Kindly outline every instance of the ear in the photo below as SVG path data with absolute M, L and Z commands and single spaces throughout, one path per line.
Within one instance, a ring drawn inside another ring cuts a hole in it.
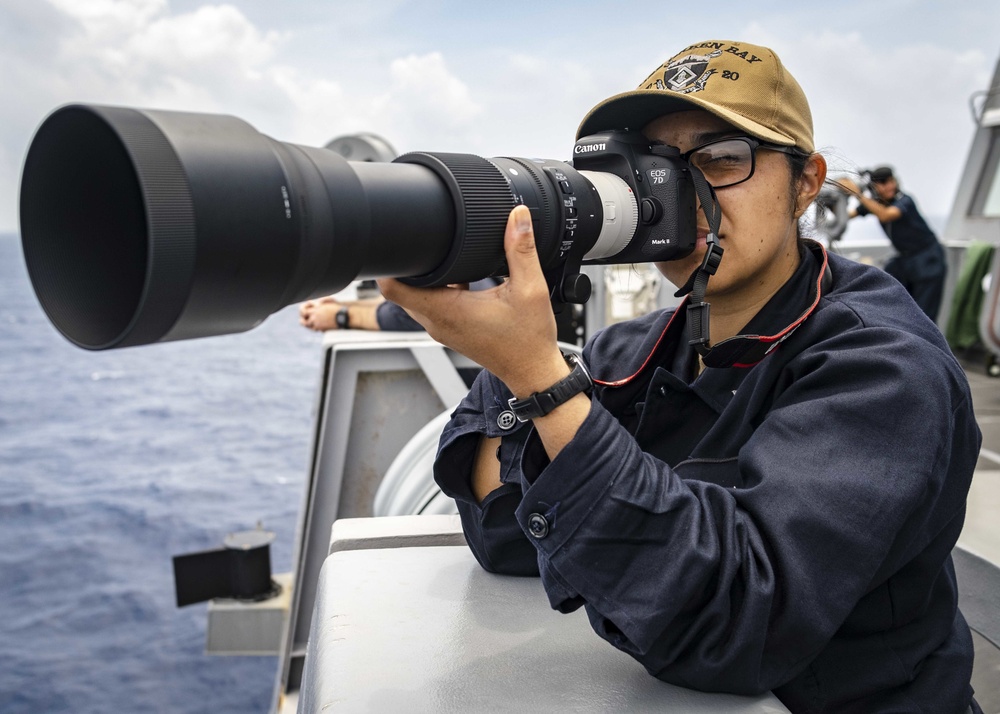
M 827 163 L 821 154 L 813 153 L 807 160 L 802 174 L 798 182 L 798 192 L 795 205 L 795 219 L 801 217 L 817 196 L 824 184 L 827 173 Z

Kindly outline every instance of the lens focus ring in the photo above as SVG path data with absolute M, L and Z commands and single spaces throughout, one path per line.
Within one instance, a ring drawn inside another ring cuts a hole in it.
M 425 275 L 403 278 L 403 282 L 420 287 L 436 286 L 473 281 L 496 272 L 504 261 L 503 236 L 509 213 L 514 208 L 515 202 L 508 182 L 493 163 L 480 157 L 468 154 L 414 152 L 400 156 L 394 162 L 419 164 L 433 170 L 449 189 L 456 211 L 456 232 L 448 256 L 434 271 Z

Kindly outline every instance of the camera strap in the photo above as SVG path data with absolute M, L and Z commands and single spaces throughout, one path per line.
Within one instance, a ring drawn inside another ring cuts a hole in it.
M 687 315 L 689 331 L 692 336 L 689 342 L 702 357 L 708 354 L 710 338 L 709 317 L 710 304 L 703 300 L 710 276 L 716 273 L 724 251 L 718 241 L 718 236 L 721 220 L 721 208 L 717 202 L 714 190 L 708 183 L 700 169 L 690 164 L 689 168 L 700 204 L 709 224 L 706 251 L 701 264 L 691 275 L 683 287 L 675 292 L 675 298 L 690 295 L 688 302 Z
M 715 274 L 721 261 L 723 250 L 717 239 L 721 221 L 721 208 L 717 202 L 714 190 L 697 167 L 689 166 L 698 198 L 709 224 L 707 247 L 702 263 L 691 275 L 685 285 L 675 293 L 675 298 L 688 295 L 687 318 L 690 337 L 689 343 L 700 355 L 704 364 L 709 367 L 752 366 L 762 359 L 792 334 L 803 321 L 813 312 L 824 290 L 829 289 L 832 279 L 825 250 L 819 247 L 821 265 L 817 282 L 808 307 L 797 319 L 776 335 L 738 335 L 727 339 L 714 346 L 710 345 L 709 310 L 711 305 L 703 300 L 710 276 Z

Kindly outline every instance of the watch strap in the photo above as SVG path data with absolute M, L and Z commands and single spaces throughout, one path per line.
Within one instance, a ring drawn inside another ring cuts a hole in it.
M 574 354 L 563 353 L 567 363 L 572 369 L 571 373 L 545 390 L 534 393 L 522 399 L 512 398 L 507 401 L 517 420 L 523 422 L 546 415 L 578 394 L 589 392 L 593 386 L 593 381 L 581 358 Z

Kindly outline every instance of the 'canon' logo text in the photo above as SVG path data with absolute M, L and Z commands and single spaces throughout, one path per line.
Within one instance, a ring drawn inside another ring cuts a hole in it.
M 606 143 L 596 143 L 598 144 L 582 145 L 575 146 L 574 153 L 576 154 L 580 154 L 606 150 Z

